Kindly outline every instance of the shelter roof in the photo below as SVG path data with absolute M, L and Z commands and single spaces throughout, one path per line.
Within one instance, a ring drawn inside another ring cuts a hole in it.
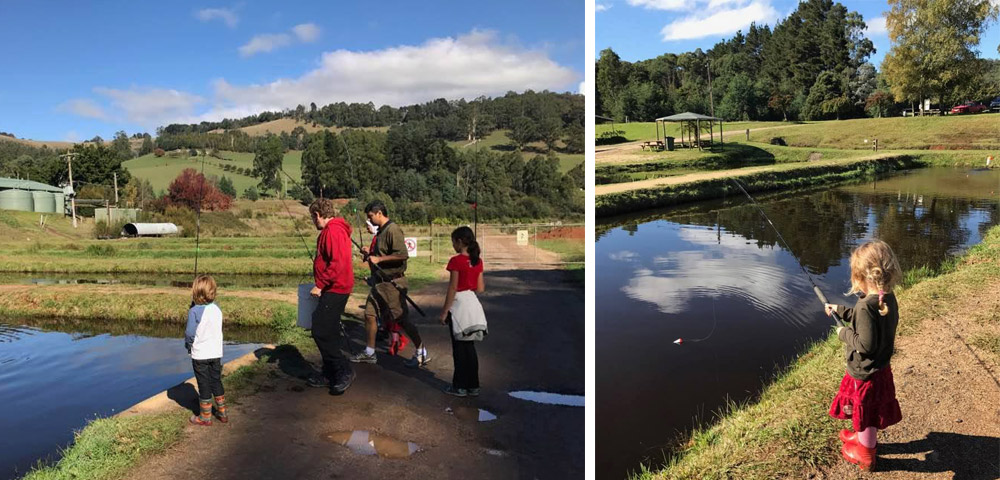
M 720 121 L 724 119 L 689 112 L 682 113 L 670 116 L 658 118 L 655 120 L 668 122 L 681 121 L 693 121 L 697 120 L 712 121 Z

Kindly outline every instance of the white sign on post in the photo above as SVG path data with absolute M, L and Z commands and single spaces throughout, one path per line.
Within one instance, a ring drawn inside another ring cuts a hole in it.
M 529 242 L 529 234 L 528 230 L 517 230 L 516 234 L 517 238 L 516 242 L 518 246 L 527 246 Z
M 404 239 L 407 251 L 409 257 L 418 257 L 417 242 L 418 238 L 412 237 L 408 237 Z

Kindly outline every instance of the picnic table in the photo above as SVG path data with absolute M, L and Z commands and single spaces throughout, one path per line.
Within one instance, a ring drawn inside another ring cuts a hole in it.
M 655 149 L 660 150 L 665 149 L 663 141 L 645 141 L 640 145 L 642 150 L 644 150 L 648 147 L 651 151 Z

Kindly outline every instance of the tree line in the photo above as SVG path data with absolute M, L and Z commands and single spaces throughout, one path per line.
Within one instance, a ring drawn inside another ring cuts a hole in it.
M 583 153 L 584 96 L 570 93 L 536 92 L 530 90 L 522 93 L 511 92 L 498 98 L 480 97 L 470 102 L 464 99 L 453 101 L 439 99 L 421 104 L 400 107 L 382 106 L 377 109 L 373 103 L 334 103 L 318 108 L 314 102 L 307 108 L 303 105 L 279 112 L 264 112 L 239 119 L 226 119 L 219 122 L 202 122 L 198 124 L 173 124 L 157 129 L 157 145 L 166 150 L 177 148 L 202 148 L 207 147 L 246 152 L 256 151 L 258 140 L 237 129 L 288 117 L 314 126 L 355 128 L 408 126 L 421 129 L 431 137 L 451 141 L 472 140 L 484 137 L 497 130 L 509 130 L 512 143 L 522 146 L 538 140 L 551 146 L 561 139 L 568 151 Z M 305 129 L 300 126 L 290 132 L 282 132 L 281 138 L 287 149 L 304 149 Z
M 745 35 L 742 31 L 708 49 L 677 54 L 669 53 L 633 63 L 622 60 L 612 49 L 604 49 L 596 63 L 597 113 L 620 120 L 645 121 L 686 111 L 710 113 L 727 120 L 814 120 L 889 115 L 898 107 L 934 95 L 936 100 L 945 104 L 966 100 L 984 100 L 1000 94 L 1000 62 L 980 59 L 975 49 L 985 25 L 996 19 L 999 7 L 988 0 L 891 0 L 887 23 L 893 48 L 886 56 L 880 73 L 867 59 L 876 51 L 871 41 L 864 36 L 867 26 L 860 14 L 830 0 L 807 0 L 799 3 L 795 11 L 773 27 L 751 24 Z

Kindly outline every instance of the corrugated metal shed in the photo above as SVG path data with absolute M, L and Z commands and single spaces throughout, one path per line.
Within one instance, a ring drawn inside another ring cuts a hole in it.
M 64 189 L 42 183 L 23 179 L 0 178 L 0 189 L 14 189 L 38 191 L 57 192 L 62 193 Z

